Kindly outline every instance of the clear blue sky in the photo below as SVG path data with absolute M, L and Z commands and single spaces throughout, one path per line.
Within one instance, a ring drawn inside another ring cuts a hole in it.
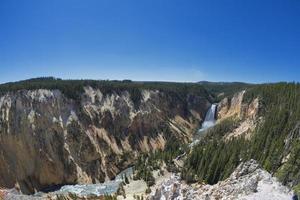
M 189 81 L 209 80 L 214 81 L 235 81 L 258 82 L 291 81 L 300 81 L 300 0 L 294 0 L 119 0 L 0 0 L 0 82 L 4 82 L 43 76 L 52 76 L 64 78 L 121 79 L 144 80 Z

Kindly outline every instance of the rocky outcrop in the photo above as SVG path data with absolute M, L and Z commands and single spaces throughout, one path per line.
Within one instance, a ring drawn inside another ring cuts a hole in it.
M 222 100 L 218 105 L 218 123 L 227 118 L 232 118 L 240 122 L 238 127 L 229 133 L 225 134 L 225 139 L 228 140 L 234 137 L 245 136 L 245 138 L 250 139 L 251 136 L 257 125 L 262 119 L 258 116 L 260 109 L 260 107 L 259 98 L 256 98 L 249 103 L 244 102 L 244 96 L 246 92 L 245 90 L 235 94 L 232 98 L 227 97 Z
M 222 100 L 218 105 L 218 114 L 217 118 L 221 120 L 222 119 L 234 116 L 236 116 L 240 117 L 242 113 L 241 114 L 242 104 L 243 98 L 245 91 L 241 91 L 243 92 L 236 93 L 232 98 L 227 97 Z
M 232 98 L 227 97 L 225 98 L 219 103 L 218 108 L 218 119 L 220 120 L 231 117 L 238 117 L 239 119 L 243 119 L 247 118 L 254 119 L 256 118 L 259 112 L 260 106 L 259 102 L 259 98 L 255 98 L 252 102 L 248 103 L 243 102 L 244 96 L 246 92 L 245 90 L 235 94 Z
M 0 97 L 0 186 L 8 188 L 16 187 L 25 193 L 31 193 L 51 186 L 80 183 L 97 183 L 113 177 L 121 170 L 131 164 L 134 158 L 139 152 L 163 149 L 167 139 L 171 137 L 178 138 L 182 141 L 188 141 L 201 122 L 210 104 L 206 98 L 192 94 L 188 94 L 183 98 L 173 92 L 150 90 L 143 90 L 141 99 L 137 106 L 132 100 L 130 92 L 125 90 L 116 92 L 103 93 L 98 89 L 90 87 L 85 87 L 80 99 L 76 101 L 68 98 L 59 90 L 23 90 L 15 92 L 10 92 Z
M 167 180 L 159 186 L 158 186 L 156 191 L 153 191 L 149 198 L 150 200 L 169 199 L 213 200 L 235 200 L 239 199 L 248 200 L 260 199 L 269 200 L 290 200 L 292 196 L 292 192 L 280 183 L 266 171 L 262 169 L 256 161 L 250 159 L 250 161 L 240 164 L 229 178 L 214 185 L 206 185 L 198 184 L 188 185 L 182 181 L 178 176 L 174 176 Z

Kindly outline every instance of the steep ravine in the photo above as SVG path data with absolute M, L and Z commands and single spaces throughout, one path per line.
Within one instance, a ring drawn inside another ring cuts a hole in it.
M 232 200 L 239 199 L 244 200 L 249 199 L 270 199 L 287 200 L 292 199 L 294 193 L 291 187 L 288 187 L 273 174 L 267 171 L 264 166 L 257 161 L 249 158 L 244 160 L 239 156 L 238 161 L 239 163 L 225 179 L 221 179 L 212 184 L 208 184 L 206 180 L 200 179 L 197 173 L 199 171 L 199 167 L 193 175 L 195 179 L 191 182 L 191 173 L 189 176 L 190 180 L 188 182 L 187 176 L 182 177 L 182 172 L 178 174 L 174 173 L 162 182 L 153 187 L 148 199 L 152 200 L 173 199 L 184 199 L 215 200 L 219 199 L 226 200 Z M 213 137 L 223 141 L 229 145 L 230 141 L 245 138 L 247 142 L 251 145 L 251 141 L 257 133 L 256 127 L 261 126 L 264 122 L 264 115 L 262 115 L 262 110 L 261 99 L 256 96 L 251 101 L 247 102 L 244 99 L 246 90 L 235 94 L 230 98 L 226 97 L 218 103 L 217 111 L 218 119 L 216 125 L 216 131 L 210 130 L 200 133 L 206 135 L 201 138 L 206 140 L 198 145 L 202 145 L 211 141 Z M 204 162 L 208 162 L 209 168 L 203 172 L 207 178 L 207 174 L 219 170 L 219 173 L 223 173 L 220 168 L 211 170 L 210 165 L 213 161 L 214 157 L 210 157 L 206 160 L 200 160 L 202 155 L 195 153 L 193 149 L 190 151 L 194 156 L 189 158 L 189 154 L 180 157 L 180 159 L 190 160 L 193 164 L 192 169 Z M 220 125 L 228 119 L 237 122 L 231 129 L 220 129 Z M 298 130 L 294 128 L 290 135 L 296 135 Z M 227 151 L 222 145 L 220 151 Z M 208 136 L 212 133 L 216 133 L 219 135 L 214 135 Z M 191 147 L 197 148 L 197 143 Z M 219 148 L 215 142 L 215 149 Z M 222 133 L 219 132 L 222 130 L 228 130 Z M 216 162 L 221 162 L 222 156 L 219 160 Z M 184 168 L 189 166 L 181 165 Z M 235 151 L 241 151 L 239 148 Z M 287 142 L 289 138 L 285 140 Z M 207 147 L 201 147 L 205 149 Z M 232 152 L 227 153 L 232 154 Z M 181 163 L 176 160 L 176 162 Z
M 135 158 L 141 153 L 163 148 L 171 141 L 178 140 L 189 143 L 205 118 L 205 114 L 211 106 L 210 100 L 203 96 L 188 92 L 179 94 L 177 92 L 141 89 L 141 99 L 137 102 L 133 100 L 129 90 L 102 92 L 98 89 L 85 86 L 79 101 L 67 97 L 59 90 L 21 90 L 7 93 L 0 98 L 0 187 L 11 188 L 20 188 L 23 193 L 33 193 L 53 186 L 103 182 L 113 178 L 121 170 L 135 163 Z M 238 92 L 231 96 L 223 98 L 217 105 L 217 120 L 215 126 L 202 134 L 200 143 L 173 160 L 181 174 L 168 171 L 166 163 L 161 165 L 163 172 L 152 170 L 156 184 L 152 186 L 150 195 L 145 193 L 148 184 L 143 180 L 132 180 L 124 186 L 127 198 L 134 198 L 135 194 L 152 199 L 167 199 L 171 198 L 184 199 L 260 199 L 290 199 L 299 182 L 298 174 L 299 136 L 299 90 L 293 85 L 283 85 L 278 84 L 256 89 Z M 277 146 L 283 144 L 282 151 L 267 151 L 275 145 L 267 145 L 265 138 Z M 288 99 L 285 95 L 287 88 L 292 90 Z M 102 188 L 99 184 L 99 188 L 91 187 L 87 190 Z M 277 168 L 271 162 L 280 164 Z M 265 158 L 264 155 L 273 155 Z M 77 188 L 86 187 L 81 185 Z M 206 148 L 210 150 L 205 153 Z
M 166 141 L 171 138 L 176 138 L 182 141 L 188 141 L 199 126 L 205 114 L 211 103 L 204 97 L 188 93 L 183 97 L 167 91 L 151 90 L 141 90 L 142 96 L 138 106 L 135 105 L 128 91 L 103 93 L 98 89 L 90 87 L 85 87 L 79 102 L 66 97 L 60 90 L 21 90 L 13 92 L 8 92 L 0 97 L 0 186 L 7 188 L 15 187 L 28 194 L 41 190 L 50 186 L 81 183 L 98 183 L 112 178 L 121 170 L 132 164 L 135 157 L 140 152 L 145 152 L 157 149 L 163 149 Z

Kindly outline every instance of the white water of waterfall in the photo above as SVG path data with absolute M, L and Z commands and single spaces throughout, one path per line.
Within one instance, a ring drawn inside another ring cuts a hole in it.
M 206 114 L 204 122 L 203 121 L 202 126 L 200 130 L 198 131 L 200 132 L 205 130 L 215 125 L 216 120 L 215 117 L 217 106 L 218 105 L 212 104 L 210 108 Z
M 213 104 L 212 104 L 209 110 L 207 111 L 204 122 L 202 124 L 201 129 L 198 130 L 198 133 L 200 133 L 208 129 L 209 128 L 214 126 L 216 122 L 215 115 L 216 115 L 217 105 Z M 196 134 L 196 136 L 194 138 L 193 142 L 189 144 L 189 147 L 193 147 L 194 145 L 198 144 L 199 140 L 199 135 L 201 134 Z

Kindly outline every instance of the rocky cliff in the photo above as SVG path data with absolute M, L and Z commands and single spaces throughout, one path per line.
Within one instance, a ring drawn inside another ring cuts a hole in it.
M 238 126 L 233 130 L 230 133 L 226 134 L 226 139 L 228 139 L 239 136 L 244 135 L 248 139 L 249 139 L 257 125 L 261 122 L 262 118 L 260 117 L 259 116 L 259 112 L 261 108 L 260 102 L 258 97 L 254 99 L 250 102 L 244 102 L 244 96 L 246 92 L 244 89 L 243 91 L 236 93 L 231 97 L 226 97 L 219 102 L 218 107 L 218 122 L 220 122 L 225 119 L 232 118 L 239 121 Z
M 231 97 L 226 97 L 220 101 L 219 105 L 218 106 L 218 119 L 222 120 L 222 119 L 230 117 L 237 117 L 241 119 L 249 118 L 254 119 L 256 118 L 259 113 L 260 106 L 258 97 L 253 100 L 249 103 L 243 101 L 244 99 L 244 95 L 246 92 L 244 89 L 243 91 L 236 93 L 230 98 Z
M 163 149 L 167 140 L 173 137 L 187 142 L 198 127 L 210 105 L 209 101 L 204 97 L 187 92 L 183 97 L 173 92 L 154 90 L 141 90 L 142 97 L 137 104 L 132 101 L 130 92 L 125 90 L 116 92 L 112 90 L 108 93 L 86 85 L 78 101 L 69 98 L 59 90 L 48 90 L 44 89 L 30 90 L 19 90 L 6 93 L 0 97 L 0 186 L 8 188 L 19 187 L 23 193 L 32 193 L 53 186 L 78 183 L 92 183 L 101 182 L 115 176 L 117 172 L 131 164 L 138 153 L 159 149 Z
M 157 189 L 150 194 L 149 200 L 172 199 L 204 200 L 238 200 L 236 199 L 247 200 L 261 199 L 270 200 L 287 200 L 291 199 L 293 195 L 292 191 L 278 182 L 276 178 L 272 177 L 270 173 L 262 169 L 260 165 L 254 160 L 250 160 L 240 164 L 230 176 L 230 177 L 223 181 L 221 181 L 214 185 L 197 184 L 189 185 L 182 181 L 181 181 L 179 177 L 174 175 L 169 179 L 163 182 L 161 185 L 157 186 Z

